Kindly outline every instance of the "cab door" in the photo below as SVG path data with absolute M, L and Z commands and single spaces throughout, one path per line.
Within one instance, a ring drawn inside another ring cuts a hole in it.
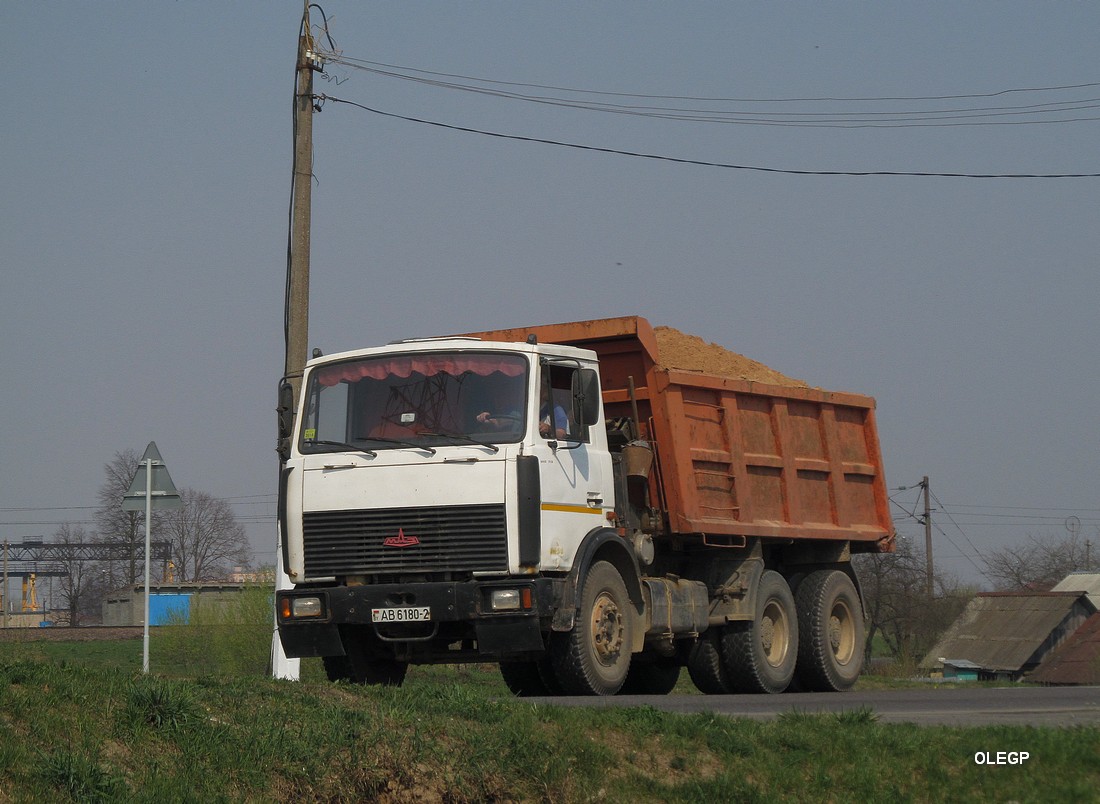
M 607 448 L 596 374 L 590 367 L 586 372 L 578 360 L 558 360 L 543 358 L 537 382 L 536 406 L 537 422 L 533 452 L 538 457 L 541 498 L 542 569 L 547 570 L 569 570 L 580 542 L 589 532 L 608 524 L 606 514 L 614 508 L 611 461 Z M 578 395 L 584 392 L 583 378 L 587 378 L 589 397 L 594 394 L 598 404 L 590 404 L 587 416 L 578 403 Z

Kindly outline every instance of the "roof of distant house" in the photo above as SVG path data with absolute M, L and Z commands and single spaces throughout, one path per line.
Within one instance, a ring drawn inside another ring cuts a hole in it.
M 1100 611 L 1100 573 L 1080 572 L 1070 573 L 1050 590 L 1062 592 L 1068 591 L 1083 592 L 1087 594 L 1095 607 Z
M 1091 616 L 1067 641 L 1057 648 L 1041 667 L 1029 676 L 1027 680 L 1050 684 L 1100 684 L 1100 612 Z
M 1075 615 L 1083 619 L 1095 612 L 1096 608 L 1082 592 L 996 592 L 978 594 L 919 665 L 924 669 L 931 669 L 939 664 L 939 657 L 952 657 L 968 660 L 985 669 L 1014 673 L 1041 659 L 1038 655 L 1052 633 Z

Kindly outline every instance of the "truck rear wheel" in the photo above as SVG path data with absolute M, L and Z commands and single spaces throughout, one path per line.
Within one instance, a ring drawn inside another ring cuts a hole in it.
M 799 634 L 798 679 L 804 689 L 815 691 L 841 691 L 849 689 L 857 680 L 862 668 L 864 640 L 864 625 L 862 605 L 854 585 L 848 575 L 838 570 L 818 570 L 806 577 L 799 586 L 796 599 L 799 621 Z
M 755 613 L 752 622 L 730 623 L 722 637 L 722 658 L 731 692 L 776 693 L 783 692 L 793 680 L 798 654 L 798 631 L 795 603 L 788 584 L 780 574 L 770 570 L 763 573 L 758 584 Z
M 687 658 L 687 668 L 692 681 L 699 690 L 705 694 L 728 694 L 731 690 L 721 656 L 720 639 L 717 628 L 712 628 L 700 636 L 690 651 Z
M 585 695 L 614 695 L 622 687 L 630 668 L 633 639 L 634 614 L 624 581 L 615 567 L 606 561 L 597 561 L 590 567 L 583 583 L 577 615 L 573 629 L 568 634 L 555 634 L 552 644 L 552 662 L 555 676 L 566 694 Z

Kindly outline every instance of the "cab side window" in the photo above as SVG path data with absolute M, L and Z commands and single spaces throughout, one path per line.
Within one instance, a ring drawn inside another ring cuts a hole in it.
M 572 386 L 575 367 L 550 365 L 543 368 L 541 380 L 539 420 L 539 431 L 543 438 L 557 440 L 585 440 L 573 418 L 572 405 Z

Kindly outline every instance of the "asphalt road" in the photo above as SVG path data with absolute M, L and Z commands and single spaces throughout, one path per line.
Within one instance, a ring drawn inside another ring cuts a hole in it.
M 999 725 L 1007 724 L 1058 727 L 1100 724 L 1100 687 L 1022 687 L 997 688 L 931 685 L 926 689 L 886 690 L 838 693 L 791 693 L 779 695 L 699 695 L 525 698 L 528 702 L 567 706 L 608 707 L 650 706 L 665 711 L 688 713 L 706 711 L 737 717 L 772 719 L 785 712 L 824 713 L 869 709 L 878 715 L 879 722 L 958 726 Z

